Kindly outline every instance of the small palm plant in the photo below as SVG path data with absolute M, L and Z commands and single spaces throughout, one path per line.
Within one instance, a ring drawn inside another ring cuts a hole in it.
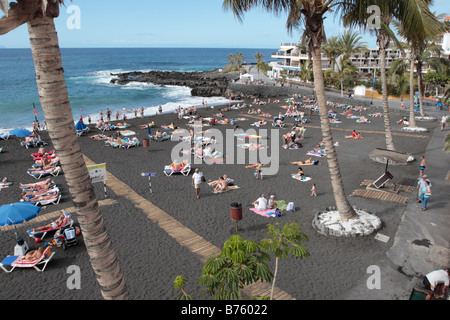
M 270 252 L 274 254 L 276 258 L 275 263 L 275 267 L 270 298 L 272 301 L 278 270 L 279 260 L 282 260 L 292 256 L 296 258 L 304 258 L 309 257 L 309 253 L 301 243 L 308 241 L 307 235 L 300 233 L 301 229 L 299 224 L 295 222 L 291 222 L 284 225 L 282 229 L 278 228 L 279 224 L 277 223 L 274 225 L 269 224 L 267 236 L 269 237 L 261 241 L 261 245 L 266 252 Z

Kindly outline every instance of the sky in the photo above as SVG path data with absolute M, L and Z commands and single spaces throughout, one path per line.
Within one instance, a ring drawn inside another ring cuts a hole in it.
M 243 23 L 238 22 L 234 17 L 231 11 L 225 11 L 222 7 L 222 0 L 131 0 L 125 1 L 111 0 L 66 0 L 59 17 L 55 21 L 61 48 L 121 47 L 190 47 L 213 48 L 259 48 L 278 49 L 282 42 L 298 42 L 301 36 L 301 31 L 294 31 L 292 35 L 288 34 L 285 26 L 286 20 L 286 14 L 276 16 L 261 9 L 255 8 L 245 14 Z M 27 27 L 24 25 L 9 33 L 0 37 L 0 48 L 30 48 Z M 345 29 L 333 15 L 329 13 L 324 25 L 328 37 L 342 33 Z M 433 12 L 450 14 L 450 5 L 448 0 L 434 0 Z M 368 34 L 361 34 L 369 47 L 376 47 L 375 39 Z

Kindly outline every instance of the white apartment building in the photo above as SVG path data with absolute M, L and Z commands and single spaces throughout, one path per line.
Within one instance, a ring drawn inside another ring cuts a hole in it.
M 277 59 L 277 64 L 274 65 L 274 76 L 279 75 L 282 70 L 299 71 L 302 64 L 308 60 L 308 55 L 300 52 L 296 43 L 281 43 L 281 49 L 271 55 L 272 59 Z M 369 74 L 373 74 L 374 69 L 380 68 L 380 57 L 378 49 L 370 49 L 363 53 L 358 53 L 351 56 L 350 59 L 353 65 L 357 67 L 361 75 Z M 386 67 L 389 68 L 394 61 L 403 58 L 407 57 L 407 55 L 398 50 L 391 47 L 386 50 Z M 331 63 L 326 55 L 322 54 L 322 67 L 323 71 L 329 70 L 331 67 Z
M 271 58 L 277 60 L 271 64 L 273 68 L 273 77 L 280 77 L 282 70 L 295 71 L 299 71 L 302 64 L 308 60 L 308 55 L 301 52 L 297 47 L 298 43 L 282 43 L 280 49 L 271 55 Z M 372 75 L 375 69 L 380 68 L 380 54 L 378 48 L 374 48 L 362 53 L 358 53 L 351 56 L 350 59 L 353 65 L 357 67 L 361 76 Z M 391 41 L 391 46 L 386 51 L 386 67 L 389 69 L 393 62 L 401 58 L 408 58 L 408 52 L 395 49 Z M 443 52 L 443 57 L 450 58 L 450 33 L 444 33 L 437 42 L 442 46 Z M 322 54 L 322 69 L 325 71 L 331 69 L 331 64 L 326 55 Z M 426 64 L 423 68 L 423 73 L 429 72 Z M 450 15 L 443 20 L 450 21 Z

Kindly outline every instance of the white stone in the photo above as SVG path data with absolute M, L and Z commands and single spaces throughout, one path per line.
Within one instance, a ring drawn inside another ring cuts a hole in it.
M 331 234 L 339 234 L 347 236 L 358 235 L 368 235 L 373 233 L 381 228 L 382 223 L 380 219 L 376 216 L 372 214 L 365 212 L 361 210 L 355 210 L 358 215 L 357 219 L 342 220 L 340 216 L 339 211 L 330 211 L 321 213 L 318 217 L 318 222 L 323 226 L 329 229 Z
M 403 127 L 402 129 L 403 131 L 414 132 L 428 132 L 428 129 L 420 127 L 410 128 L 412 127 Z

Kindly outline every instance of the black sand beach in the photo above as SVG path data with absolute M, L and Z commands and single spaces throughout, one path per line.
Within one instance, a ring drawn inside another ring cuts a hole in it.
M 309 183 L 291 179 L 291 174 L 296 173 L 299 166 L 290 165 L 290 161 L 304 161 L 310 157 L 305 154 L 322 140 L 318 112 L 314 112 L 307 124 L 303 148 L 296 150 L 286 150 L 280 147 L 280 167 L 277 175 L 256 180 L 252 171 L 241 164 L 191 165 L 200 169 L 208 180 L 214 180 L 225 174 L 241 188 L 221 194 L 214 194 L 208 185 L 202 184 L 201 198 L 197 201 L 191 182 L 192 171 L 188 178 L 179 174 L 167 178 L 163 172 L 164 166 L 171 163 L 170 151 L 178 142 L 167 141 L 161 142 L 150 141 L 150 146 L 123 150 L 105 146 L 103 141 L 92 141 L 89 136 L 99 133 L 92 124 L 90 133 L 79 138 L 83 153 L 95 163 L 107 163 L 107 170 L 137 193 L 167 213 L 210 243 L 220 248 L 233 233 L 235 225 L 230 219 L 230 204 L 234 202 L 243 203 L 243 220 L 239 222 L 239 233 L 244 238 L 258 241 L 266 236 L 268 223 L 284 224 L 290 221 L 298 222 L 309 239 L 305 245 L 311 256 L 304 260 L 289 259 L 281 261 L 276 285 L 297 300 L 330 300 L 343 298 L 362 278 L 367 277 L 367 268 L 383 258 L 391 244 L 376 240 L 374 236 L 351 238 L 338 238 L 321 235 L 313 228 L 312 223 L 315 214 L 335 205 L 326 158 L 313 158 L 320 161 L 320 166 L 303 166 L 306 175 L 313 178 Z M 172 284 L 179 274 L 188 279 L 186 290 L 195 299 L 202 299 L 201 290 L 196 284 L 204 266 L 196 254 L 182 246 L 149 219 L 128 199 L 118 196 L 108 187 L 108 198 L 115 203 L 100 208 L 118 257 L 131 298 L 138 300 L 173 300 L 178 294 Z M 10 275 L 0 271 L 0 299 L 51 299 L 96 300 L 102 298 L 81 237 L 80 246 L 64 249 L 55 247 L 56 254 L 42 274 L 32 269 L 16 270 Z M 343 123 L 332 125 L 342 175 L 347 197 L 366 179 L 376 180 L 384 171 L 386 165 L 369 160 L 368 154 L 376 148 L 385 148 L 383 117 L 373 118 L 367 115 L 383 110 L 364 101 L 350 100 L 329 93 L 329 101 L 350 103 L 355 106 L 362 105 L 368 109 L 361 113 L 370 120 L 371 124 L 360 124 L 341 115 Z M 14 183 L 11 187 L 0 191 L 0 206 L 20 200 L 19 183 L 31 183 L 36 181 L 25 172 L 32 164 L 31 153 L 37 150 L 23 148 L 16 137 L 0 142 L 4 149 L 0 156 L 0 176 Z M 383 224 L 380 233 L 393 238 L 405 208 L 402 204 L 358 197 L 350 197 L 351 205 L 381 217 Z M 417 159 L 424 154 L 432 133 L 405 134 L 396 122 L 408 114 L 408 110 L 392 110 L 391 119 L 395 145 L 398 151 L 410 153 Z M 275 194 L 277 199 L 295 203 L 296 210 L 278 218 L 267 218 L 256 214 L 249 210 L 251 203 L 262 194 Z M 173 123 L 180 128 L 186 128 L 187 120 L 178 120 L 176 114 L 164 114 L 157 116 L 127 120 L 139 141 L 147 138 L 147 129 L 140 129 L 139 125 L 155 121 L 153 133 L 162 125 Z M 415 187 L 419 171 L 417 161 L 405 166 L 392 166 L 388 169 L 394 176 L 393 183 Z M 53 179 L 62 191 L 63 197 L 58 205 L 50 205 L 42 209 L 41 215 L 72 207 L 63 174 Z M 15 242 L 14 230 L 0 231 L 0 257 L 13 254 Z M 248 108 L 225 112 L 224 116 L 231 118 L 243 117 L 248 119 L 237 123 L 242 129 L 256 128 L 249 125 L 259 119 L 247 114 Z M 66 272 L 72 264 L 81 269 L 81 290 L 69 290 L 66 283 L 71 275 Z M 291 96 L 279 96 L 280 102 L 255 107 L 274 116 L 286 110 L 281 107 L 288 104 L 284 101 Z M 38 247 L 26 234 L 27 229 L 39 225 L 31 221 L 29 227 L 17 226 L 17 232 L 34 248 Z M 140 174 L 144 172 L 153 172 L 159 175 L 152 179 L 153 194 L 149 192 L 148 180 Z M 204 117 L 212 117 L 220 107 L 200 109 L 199 114 Z M 344 139 L 354 129 L 362 133 L 363 140 Z M 97 183 L 95 188 L 99 201 L 105 199 L 102 183 Z M 280 137 L 288 131 L 294 119 L 286 118 L 287 128 L 278 128 Z M 317 183 L 317 199 L 310 196 L 312 183 Z M 420 123 L 432 131 L 439 123 Z M 41 138 L 48 143 L 47 151 L 53 148 L 44 131 Z M 222 131 L 234 127 L 220 124 L 213 127 Z M 268 124 L 259 129 L 272 129 L 271 118 L 267 118 Z M 312 89 L 297 92 L 311 96 Z M 345 111 L 340 108 L 333 108 L 338 114 Z

